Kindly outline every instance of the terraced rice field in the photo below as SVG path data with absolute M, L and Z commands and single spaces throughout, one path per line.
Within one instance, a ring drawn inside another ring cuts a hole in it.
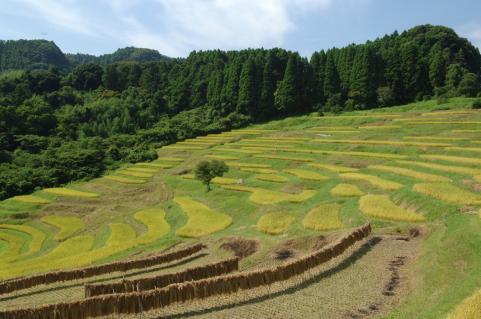
M 241 293 L 237 303 L 223 297 L 194 303 L 202 310 L 188 312 L 179 306 L 175 317 L 236 318 L 256 318 L 255 308 L 268 317 L 288 317 L 284 309 L 294 309 L 295 318 L 311 318 L 313 310 L 328 304 L 330 308 L 320 309 L 319 316 L 333 318 L 478 318 L 481 283 L 481 217 L 481 162 L 479 155 L 481 112 L 458 108 L 463 105 L 456 100 L 452 110 L 435 110 L 439 106 L 428 102 L 386 110 L 319 117 L 307 116 L 282 120 L 224 133 L 190 139 L 159 149 L 157 161 L 125 165 L 121 169 L 91 181 L 37 191 L 33 194 L 14 197 L 0 203 L 0 280 L 62 269 L 69 269 L 152 254 L 180 243 L 204 242 L 208 247 L 208 255 L 180 262 L 177 269 L 237 255 L 241 256 L 240 271 L 280 265 L 286 260 L 305 255 L 317 247 L 322 247 L 347 230 L 371 220 L 375 235 L 368 245 L 357 247 L 313 279 L 298 278 L 295 285 L 291 282 L 279 285 L 278 290 L 250 299 Z M 25 306 L 25 298 L 38 305 L 50 302 L 83 299 L 83 281 L 45 286 L 0 298 L 0 308 Z M 212 190 L 207 192 L 201 182 L 194 179 L 193 170 L 197 162 L 207 159 L 225 160 L 230 169 L 224 176 L 213 180 Z M 393 267 L 399 272 L 399 280 L 392 296 L 384 291 L 392 279 Z M 135 276 L 146 277 L 161 270 L 141 270 Z M 406 256 L 403 266 L 392 266 L 392 259 Z M 110 274 L 93 280 L 108 281 L 121 280 Z M 242 313 L 241 309 L 251 309 L 254 315 Z M 342 305 L 334 305 L 333 300 L 342 300 Z M 281 298 L 286 304 L 276 304 Z M 228 305 L 216 307 L 222 301 Z M 324 291 L 327 283 L 331 290 Z

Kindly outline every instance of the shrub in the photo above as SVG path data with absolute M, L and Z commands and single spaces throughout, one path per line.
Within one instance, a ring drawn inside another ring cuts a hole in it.
M 472 101 L 471 107 L 473 108 L 471 109 L 481 109 L 481 99 L 474 99 L 476 100 Z

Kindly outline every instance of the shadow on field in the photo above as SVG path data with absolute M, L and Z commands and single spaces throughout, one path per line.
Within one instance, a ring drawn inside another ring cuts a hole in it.
M 265 295 L 234 303 L 212 307 L 204 309 L 187 312 L 169 316 L 163 316 L 157 317 L 157 319 L 164 318 L 181 318 L 198 315 L 201 315 L 233 308 L 245 305 L 255 304 L 258 303 L 287 294 L 292 294 L 320 281 L 321 280 L 329 277 L 347 268 L 363 257 L 365 255 L 383 239 L 380 237 L 373 237 L 365 243 L 358 249 L 336 266 L 321 273 L 307 280 L 286 289 L 271 294 L 269 293 Z
M 5 297 L 0 297 L 0 302 L 19 298 L 24 297 L 31 296 L 48 292 L 58 291 L 59 290 L 82 286 L 88 283 L 98 283 L 120 279 L 128 278 L 133 276 L 162 270 L 174 267 L 183 265 L 190 262 L 208 255 L 207 253 L 202 253 L 183 259 L 179 261 L 165 265 L 155 268 L 151 268 L 145 269 L 130 273 L 126 275 L 119 274 L 119 275 L 102 279 L 96 279 L 88 281 L 84 281 L 71 284 L 64 285 L 48 288 L 48 286 L 44 289 L 28 292 L 17 294 L 14 292 L 11 294 L 15 294 Z M 32 288 L 35 289 L 35 287 Z

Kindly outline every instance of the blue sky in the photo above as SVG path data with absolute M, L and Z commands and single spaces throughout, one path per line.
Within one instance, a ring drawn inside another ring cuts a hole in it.
M 361 43 L 397 30 L 401 31 L 419 24 L 442 24 L 453 28 L 461 35 L 471 40 L 476 46 L 481 47 L 481 1 L 477 0 L 305 0 L 12 0 L 2 0 L 0 7 L 0 39 L 34 39 L 43 38 L 55 41 L 64 52 L 74 53 L 78 52 L 96 54 L 110 53 L 120 47 L 131 46 L 154 48 L 169 56 L 186 56 L 191 50 L 224 49 L 237 49 L 251 47 L 281 47 L 299 52 L 308 57 L 315 51 L 336 46 L 340 47 L 350 43 Z

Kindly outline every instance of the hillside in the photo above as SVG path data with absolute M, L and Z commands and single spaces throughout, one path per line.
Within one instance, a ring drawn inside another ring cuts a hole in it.
M 163 61 L 169 60 L 169 58 L 152 49 L 129 47 L 118 49 L 114 53 L 97 56 L 88 54 L 68 54 L 63 53 L 53 41 L 41 40 L 12 40 L 4 41 L 0 40 L 0 72 L 12 70 L 47 70 L 51 65 L 65 72 L 70 71 L 79 64 L 88 63 L 94 63 L 103 66 L 117 62 L 128 61 L 142 62 Z
M 31 192 L 37 187 L 52 187 L 76 180 L 96 177 L 109 168 L 114 168 L 124 163 L 156 159 L 154 148 L 199 135 L 237 128 L 253 123 L 316 111 L 336 113 L 356 109 L 367 109 L 425 100 L 435 100 L 442 104 L 455 96 L 476 97 L 480 92 L 480 53 L 471 43 L 447 27 L 426 25 L 416 27 L 401 33 L 394 33 L 367 43 L 317 52 L 308 60 L 297 53 L 279 49 L 252 49 L 237 51 L 207 51 L 193 52 L 185 59 L 156 62 L 119 62 L 103 66 L 92 63 L 79 65 L 69 73 L 64 74 L 53 69 L 25 73 L 11 72 L 0 78 L 0 116 L 8 120 L 0 122 L 0 199 Z M 118 50 L 115 55 L 119 58 L 130 56 L 145 57 L 137 49 Z M 152 51 L 144 51 L 150 57 Z
M 67 184 L 61 188 L 44 188 L 29 195 L 10 198 L 0 203 L 0 213 L 4 221 L 0 228 L 0 279 L 146 256 L 179 243 L 170 252 L 178 251 L 187 244 L 202 243 L 208 246 L 200 252 L 168 263 L 124 272 L 114 271 L 85 278 L 37 285 L 3 294 L 0 307 L 6 311 L 59 302 L 85 302 L 84 284 L 126 286 L 125 280 L 144 280 L 222 261 L 235 255 L 241 257 L 239 270 L 223 270 L 222 278 L 283 266 L 328 247 L 360 225 L 371 222 L 373 233 L 326 262 L 310 267 L 308 271 L 268 286 L 264 285 L 230 294 L 214 289 L 216 296 L 162 307 L 168 298 L 163 296 L 151 311 L 141 314 L 147 319 L 161 316 L 207 318 L 307 318 L 311 317 L 348 318 L 370 317 L 401 318 L 475 318 L 480 312 L 475 303 L 481 283 L 481 258 L 479 254 L 481 194 L 479 186 L 481 173 L 479 151 L 481 112 L 470 108 L 471 99 L 455 98 L 440 106 L 435 100 L 369 111 L 297 116 L 215 134 L 204 135 L 159 148 L 157 160 L 126 165 L 90 181 Z M 212 191 L 207 192 L 201 183 L 193 179 L 192 170 L 199 161 L 223 159 L 231 169 L 221 178 L 215 179 Z M 152 297 L 168 288 L 137 290 L 144 293 L 130 309 L 119 302 L 115 308 L 106 306 L 113 295 L 100 296 L 102 306 L 90 307 L 104 311 L 127 309 L 122 318 L 135 318 L 137 312 L 153 305 Z M 172 287 L 184 284 L 178 277 Z M 200 278 L 209 278 L 212 274 L 202 274 Z M 471 317 L 461 315 L 469 312 L 476 315 Z M 191 284 L 203 281 L 195 278 Z

